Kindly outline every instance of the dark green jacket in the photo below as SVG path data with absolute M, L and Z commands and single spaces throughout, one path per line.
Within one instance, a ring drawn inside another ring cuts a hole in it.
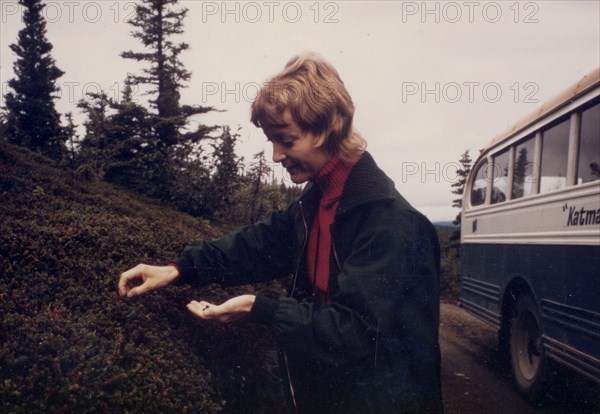
M 362 413 L 441 412 L 440 355 L 438 344 L 439 304 L 439 247 L 435 230 L 429 221 L 412 207 L 396 190 L 392 181 L 378 168 L 370 155 L 365 153 L 352 170 L 345 186 L 331 230 L 332 244 L 329 290 L 330 305 L 314 301 L 305 266 L 308 229 L 317 211 L 321 195 L 318 187 L 309 184 L 298 201 L 291 204 L 287 210 L 275 213 L 265 222 L 245 227 L 217 241 L 198 241 L 186 248 L 177 263 L 184 281 L 199 284 L 214 282 L 231 285 L 258 282 L 294 274 L 287 298 L 274 299 L 258 296 L 250 317 L 255 321 L 270 326 L 275 340 L 282 351 L 284 381 L 294 389 L 288 396 L 301 412 Z

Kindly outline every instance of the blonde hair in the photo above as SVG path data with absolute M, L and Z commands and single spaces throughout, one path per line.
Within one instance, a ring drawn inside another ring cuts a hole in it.
M 310 53 L 293 57 L 286 65 L 284 70 L 270 79 L 260 90 L 251 107 L 251 122 L 260 128 L 281 126 L 285 124 L 283 120 L 284 112 L 289 111 L 294 122 L 304 131 L 309 132 L 316 136 L 315 146 L 319 147 L 324 145 L 328 152 L 344 161 L 355 161 L 366 149 L 366 141 L 353 130 L 352 124 L 354 112 L 354 105 L 336 69 L 330 64 L 315 54 Z

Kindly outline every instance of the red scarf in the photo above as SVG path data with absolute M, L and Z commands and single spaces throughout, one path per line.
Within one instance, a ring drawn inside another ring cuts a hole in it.
M 354 164 L 348 164 L 343 162 L 335 156 L 315 175 L 315 181 L 323 193 L 320 203 L 318 212 L 311 226 L 309 237 L 307 258 L 310 281 L 313 286 L 314 295 L 317 300 L 325 303 L 329 302 L 328 292 L 331 249 L 332 245 L 331 240 L 330 226 L 333 222 L 336 210 L 346 181 Z

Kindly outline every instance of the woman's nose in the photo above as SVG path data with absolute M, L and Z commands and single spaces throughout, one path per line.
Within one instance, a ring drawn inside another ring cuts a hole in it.
M 273 162 L 277 163 L 281 163 L 286 157 L 285 153 L 282 147 L 279 143 L 275 142 L 273 142 Z

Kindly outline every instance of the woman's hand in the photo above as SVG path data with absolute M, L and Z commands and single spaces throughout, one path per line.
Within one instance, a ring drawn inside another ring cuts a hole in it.
M 237 321 L 248 315 L 252 309 L 256 296 L 254 295 L 242 295 L 233 298 L 220 305 L 216 305 L 203 301 L 198 302 L 194 301 L 190 302 L 186 307 L 194 314 L 204 320 L 213 320 L 225 324 Z
M 179 272 L 177 268 L 173 266 L 152 266 L 141 264 L 121 274 L 118 285 L 119 293 L 122 296 L 132 297 L 149 292 L 153 290 L 167 285 L 174 281 L 179 276 Z

